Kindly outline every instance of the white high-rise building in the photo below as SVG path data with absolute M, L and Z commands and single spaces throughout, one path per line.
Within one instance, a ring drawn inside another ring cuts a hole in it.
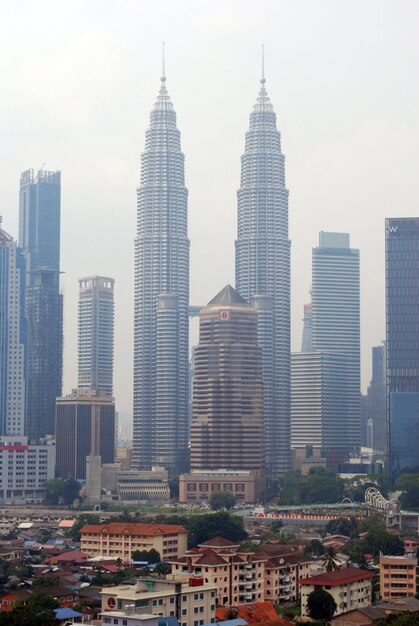
M 22 251 L 10 235 L 2 229 L 0 217 L 0 435 L 24 435 L 25 429 L 25 379 L 26 323 L 24 312 L 25 265 Z
M 100 276 L 91 276 L 79 279 L 78 338 L 78 388 L 88 388 L 105 389 L 109 396 L 113 396 L 113 367 L 114 345 L 114 279 Z
M 146 132 L 146 145 L 141 157 L 141 182 L 137 192 L 137 236 L 135 242 L 134 367 L 133 460 L 133 467 L 148 469 L 157 463 L 176 475 L 187 466 L 187 445 L 189 357 L 189 241 L 187 235 L 187 192 L 184 179 L 184 158 L 180 144 L 180 133 L 176 125 L 176 114 L 166 88 L 166 78 L 163 71 L 160 90 L 150 117 L 150 126 Z
M 266 451 L 266 466 L 269 478 L 274 479 L 291 469 L 290 440 L 290 241 L 288 237 L 288 191 L 285 185 L 285 158 L 281 150 L 281 136 L 276 126 L 276 116 L 266 90 L 263 72 L 259 94 L 250 117 L 250 128 L 246 134 L 245 151 L 241 160 L 241 184 L 238 193 L 238 234 L 236 242 L 236 288 L 240 295 L 258 311 L 258 342 L 263 351 L 264 415 Z

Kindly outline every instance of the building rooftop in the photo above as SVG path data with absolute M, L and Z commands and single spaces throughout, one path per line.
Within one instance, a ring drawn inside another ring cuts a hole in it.
M 347 567 L 342 569 L 323 573 L 319 575 L 304 579 L 300 579 L 299 584 L 312 586 L 315 585 L 320 585 L 324 586 L 328 585 L 333 587 L 375 577 L 373 573 L 363 569 L 352 567 Z
M 250 306 L 238 293 L 232 286 L 228 284 L 208 303 L 208 306 L 216 306 L 220 305 L 231 306 L 243 306 L 248 307 Z
M 200 544 L 199 543 L 199 547 L 203 546 L 211 548 L 229 547 L 230 548 L 236 547 L 238 548 L 239 547 L 239 543 L 235 543 L 221 536 L 216 536 L 216 537 L 209 540 Z
M 145 536 L 158 536 L 175 533 L 186 533 L 187 529 L 183 526 L 179 525 L 161 524 L 131 523 L 114 522 L 114 523 L 91 525 L 86 525 L 81 528 L 81 533 L 95 533 L 114 534 L 118 535 L 123 534 Z

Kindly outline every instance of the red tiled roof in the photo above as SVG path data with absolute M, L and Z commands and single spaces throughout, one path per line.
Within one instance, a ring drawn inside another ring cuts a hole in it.
M 81 533 L 92 533 L 99 534 L 103 532 L 110 534 L 122 535 L 125 532 L 131 535 L 148 536 L 159 536 L 174 533 L 186 533 L 187 529 L 180 525 L 158 524 L 136 523 L 124 523 L 114 522 L 114 523 L 91 525 L 86 525 L 81 528 Z
M 373 573 L 363 569 L 351 567 L 350 567 L 328 572 L 308 578 L 302 579 L 299 581 L 300 585 L 329 585 L 332 587 L 375 577 Z
M 212 549 L 207 549 L 203 554 L 195 563 L 195 565 L 226 565 L 227 562 Z
M 218 536 L 214 538 L 200 544 L 198 545 L 200 546 L 213 547 L 228 547 L 239 546 L 239 544 L 226 539 L 221 536 Z
M 271 601 L 267 601 L 246 604 L 242 604 L 231 607 L 218 607 L 216 610 L 216 620 L 219 621 L 229 619 L 229 613 L 232 607 L 237 611 L 235 618 L 241 618 L 250 624 L 269 624 L 280 626 L 287 626 L 291 623 L 287 620 L 282 620 L 278 617 Z
M 83 562 L 90 556 L 82 551 L 68 551 L 60 554 L 54 557 L 51 557 L 51 561 L 58 563 L 67 562 L 74 562 L 78 563 Z

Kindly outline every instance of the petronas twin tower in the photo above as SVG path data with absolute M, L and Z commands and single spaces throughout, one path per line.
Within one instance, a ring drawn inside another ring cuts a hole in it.
M 189 240 L 187 234 L 187 191 L 184 180 L 184 157 L 180 145 L 180 133 L 176 126 L 176 115 L 166 88 L 166 79 L 163 74 L 158 97 L 150 116 L 150 126 L 146 133 L 146 146 L 141 158 L 141 183 L 137 193 L 137 236 L 135 242 L 134 386 L 133 465 L 146 468 L 159 464 L 164 465 L 174 475 L 188 469 L 188 435 L 189 271 Z M 276 117 L 265 88 L 265 79 L 263 73 L 259 95 L 251 115 L 241 165 L 241 184 L 238 193 L 238 235 L 236 243 L 236 290 L 258 311 L 258 334 L 263 353 L 264 409 L 267 472 L 271 481 L 291 468 L 290 449 L 290 242 L 288 238 L 288 192 L 285 186 L 285 173 L 280 134 L 276 127 Z

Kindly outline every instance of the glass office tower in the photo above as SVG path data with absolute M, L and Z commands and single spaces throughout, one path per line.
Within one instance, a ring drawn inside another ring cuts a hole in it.
M 387 401 L 389 425 L 389 462 L 390 472 L 393 477 L 405 470 L 419 471 L 419 290 L 419 218 L 387 218 L 386 223 L 385 239 L 386 243 L 385 259 L 386 263 L 386 360 L 387 374 Z
M 26 264 L 26 313 L 28 321 L 27 365 L 27 386 L 26 413 L 27 431 L 31 444 L 46 436 L 55 432 L 55 401 L 62 391 L 63 327 L 63 297 L 59 290 L 60 256 L 61 172 L 40 170 L 36 175 L 32 169 L 22 173 L 20 183 L 19 234 L 19 244 L 23 251 Z

